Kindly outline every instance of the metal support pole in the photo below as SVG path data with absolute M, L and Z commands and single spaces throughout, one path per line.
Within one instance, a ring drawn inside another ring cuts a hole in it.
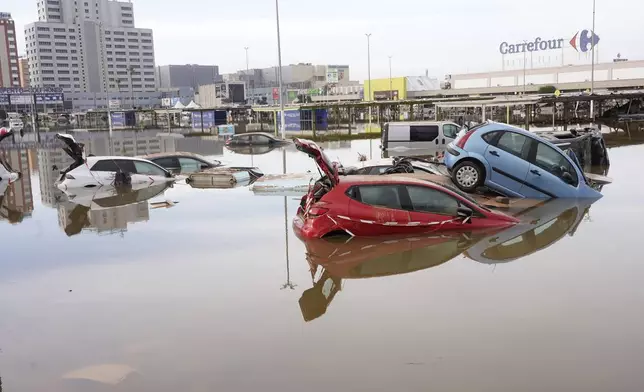
M 368 34 L 365 34 L 367 38 L 368 60 L 368 85 L 369 85 L 367 102 L 371 103 L 372 97 L 371 75 L 370 58 L 370 38 L 372 34 L 370 33 L 366 33 Z M 369 127 L 368 131 L 372 130 L 371 129 L 372 117 L 372 111 L 371 104 L 369 104 L 368 111 L 368 121 Z
M 252 90 L 250 87 L 250 83 L 249 64 L 249 60 L 248 53 L 249 47 L 245 47 L 246 57 L 246 72 L 248 84 L 248 88 L 250 97 L 251 105 L 251 107 L 253 103 Z
M 275 0 L 276 12 L 277 37 L 278 53 L 279 79 L 279 91 L 280 113 L 281 113 L 280 117 L 281 135 L 282 139 L 286 138 L 285 120 L 284 105 L 284 99 L 282 67 L 281 48 L 280 26 L 279 19 L 279 6 L 278 1 L 280 0 Z
M 392 75 L 392 57 L 390 54 L 389 59 L 389 80 L 390 88 L 391 100 L 395 99 L 394 98 L 393 90 Z
M 592 31 L 591 36 L 593 37 L 591 43 L 592 46 L 591 51 L 591 58 L 592 56 L 591 65 L 591 95 L 595 94 L 594 93 L 594 85 L 595 53 L 595 43 L 594 39 L 595 29 L 595 19 L 596 9 L 595 5 L 596 1 L 593 0 L 593 9 L 592 13 L 593 17 L 592 24 Z M 594 100 L 590 100 L 590 110 L 591 124 L 594 124 L 595 120 L 594 113 Z

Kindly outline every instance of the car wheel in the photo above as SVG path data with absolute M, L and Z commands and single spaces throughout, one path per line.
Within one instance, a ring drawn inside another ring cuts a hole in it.
M 484 183 L 484 176 L 483 171 L 477 163 L 470 161 L 466 161 L 458 164 L 452 171 L 452 178 L 455 184 L 462 190 L 466 192 L 473 192 Z

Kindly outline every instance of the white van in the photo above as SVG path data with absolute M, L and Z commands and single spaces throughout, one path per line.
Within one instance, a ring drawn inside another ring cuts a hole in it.
M 431 155 L 435 156 L 445 150 L 447 145 L 456 138 L 458 133 L 462 129 L 457 123 L 442 121 L 443 122 L 419 121 L 417 122 L 396 122 L 386 123 L 383 128 L 381 138 L 381 148 L 389 156 Z

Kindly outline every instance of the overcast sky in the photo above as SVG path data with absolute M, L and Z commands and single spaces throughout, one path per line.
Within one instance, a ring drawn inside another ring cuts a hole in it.
M 427 69 L 430 75 L 442 79 L 444 74 L 500 70 L 502 61 L 498 46 L 503 41 L 520 42 L 540 36 L 544 39 L 565 38 L 567 42 L 578 31 L 592 28 L 592 0 L 542 0 L 538 1 L 496 0 L 397 0 L 393 1 L 375 0 L 280 0 L 280 9 L 283 63 L 348 64 L 351 68 L 351 79 L 361 80 L 367 77 L 367 43 L 365 33 L 371 33 L 371 60 L 372 78 L 389 77 L 388 55 L 393 55 L 393 76 L 423 75 Z M 136 27 L 154 28 L 155 48 L 157 65 L 194 63 L 219 65 L 222 74 L 246 68 L 244 46 L 249 46 L 250 67 L 266 67 L 277 64 L 277 44 L 275 24 L 275 2 L 271 0 L 133 0 Z M 597 52 L 601 61 L 610 61 L 619 52 L 629 59 L 644 59 L 644 25 L 641 21 L 644 10 L 644 1 L 628 0 L 597 0 L 596 32 L 602 38 Z M 20 47 L 24 49 L 23 26 L 37 20 L 36 0 L 2 0 L 1 11 L 12 12 L 21 39 Z

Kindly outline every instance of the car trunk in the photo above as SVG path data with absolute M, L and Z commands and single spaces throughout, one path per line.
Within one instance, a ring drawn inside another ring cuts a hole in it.
M 294 139 L 295 145 L 298 150 L 305 153 L 315 160 L 320 171 L 323 175 L 309 190 L 309 192 L 302 198 L 301 203 L 302 212 L 306 213 L 311 206 L 318 201 L 335 186 L 339 183 L 339 177 L 336 165 L 332 162 L 324 152 L 315 142 L 304 139 Z
M 85 162 L 83 151 L 83 145 L 76 142 L 72 135 L 65 134 L 57 134 L 56 138 L 63 142 L 65 145 L 62 149 L 75 161 L 66 169 L 61 171 L 61 175 L 60 180 L 62 181 L 67 173 L 83 165 Z

